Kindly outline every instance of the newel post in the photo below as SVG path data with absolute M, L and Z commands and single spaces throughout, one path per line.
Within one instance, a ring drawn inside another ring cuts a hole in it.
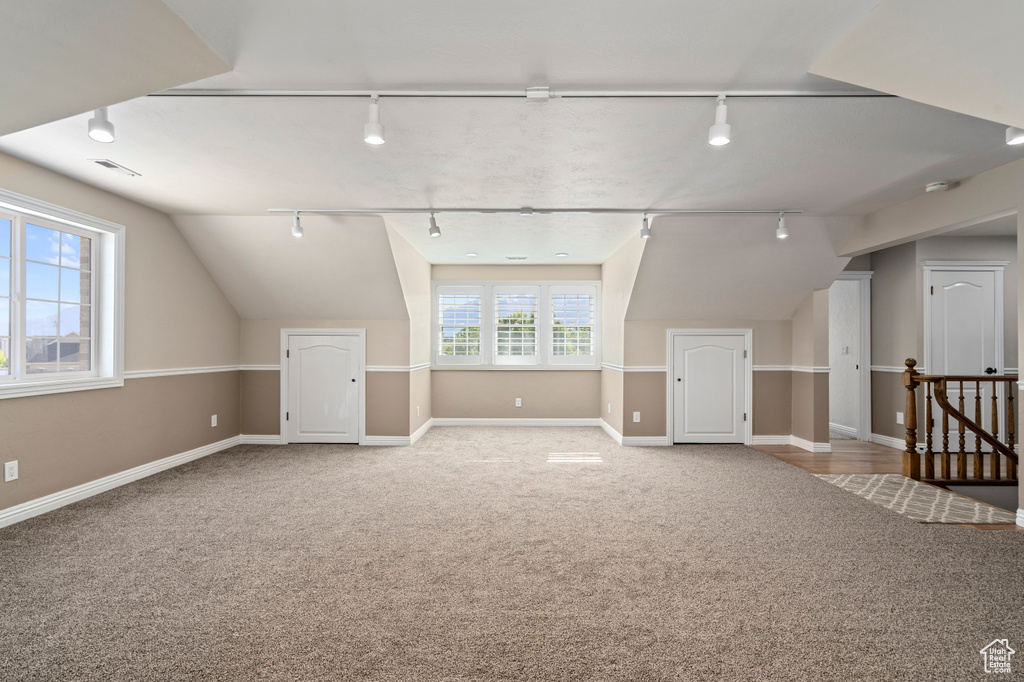
M 916 390 L 920 383 L 915 379 L 918 375 L 915 369 L 916 359 L 909 358 L 904 362 L 907 368 L 902 375 L 903 386 L 907 389 L 905 413 L 904 417 L 906 429 L 906 449 L 903 454 L 902 472 L 904 476 L 917 480 L 921 479 L 920 462 L 920 456 L 917 451 L 917 423 Z

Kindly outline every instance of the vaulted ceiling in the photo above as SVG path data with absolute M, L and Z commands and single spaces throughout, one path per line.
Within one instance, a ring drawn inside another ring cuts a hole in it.
M 51 115 L 31 111 L 40 125 L 0 137 L 0 150 L 170 213 L 210 269 L 244 267 L 215 257 L 250 224 L 287 233 L 290 216 L 267 217 L 270 208 L 565 207 L 806 210 L 811 216 L 860 215 L 921 193 L 927 181 L 961 179 L 1023 157 L 1024 150 L 1003 144 L 1003 124 L 908 99 L 876 96 L 858 86 L 881 87 L 867 78 L 846 83 L 810 73 L 813 64 L 825 75 L 848 54 L 853 66 L 871 70 L 881 57 L 848 47 L 858 31 L 875 30 L 882 16 L 907 17 L 926 10 L 915 0 L 850 0 L 842 3 L 790 0 L 737 4 L 671 0 L 638 2 L 529 0 L 503 4 L 445 0 L 429 3 L 253 0 L 166 0 L 167 7 L 200 39 L 179 49 L 184 63 L 201 63 L 213 52 L 232 68 L 159 81 L 159 87 L 260 91 L 515 90 L 548 85 L 555 94 L 583 91 L 788 91 L 868 94 L 863 97 L 729 98 L 733 141 L 723 148 L 706 144 L 715 98 L 555 98 L 542 104 L 522 98 L 381 98 L 387 144 L 372 147 L 361 140 L 369 101 L 364 97 L 137 97 L 138 91 L 117 90 L 118 69 L 97 73 L 93 92 L 107 97 L 118 140 L 106 146 L 86 138 L 87 110 L 101 102 L 60 96 L 60 79 L 52 79 L 57 97 L 79 114 L 49 123 Z M 433 263 L 505 262 L 506 256 L 527 256 L 530 262 L 601 263 L 639 230 L 639 215 L 545 216 L 438 214 L 444 236 L 431 240 L 426 233 L 428 215 L 384 215 L 384 220 Z M 725 252 L 746 229 L 770 235 L 775 226 L 770 217 L 720 216 L 659 220 L 663 234 L 677 224 L 681 236 L 660 246 L 679 270 L 706 265 L 710 253 Z M 151 40 L 154 54 L 165 47 L 161 32 L 127 13 L 107 13 L 103 33 L 135 34 L 135 45 Z M 836 256 L 829 240 L 802 238 L 798 229 L 787 243 L 786 263 Z M 961 55 L 945 26 L 945 54 L 962 59 L 957 75 L 982 72 L 1000 49 Z M 315 286 L 301 254 L 280 275 Z M 150 72 L 149 57 L 120 47 L 129 72 Z M 118 175 L 88 160 L 106 157 L 142 174 L 139 178 Z M 995 2 L 981 24 L 1001 12 L 1007 24 L 1021 25 L 1016 10 Z M 43 20 L 19 6 L 8 25 Z M 28 65 L 21 78 L 45 81 L 51 76 Z M 68 78 L 76 57 L 73 49 L 59 56 Z M 958 3 L 942 0 L 928 3 L 931 12 Z M 349 221 L 320 221 L 344 233 Z M 907 57 L 906 79 L 921 65 Z M 272 239 L 274 255 L 292 248 Z M 748 288 L 756 285 L 752 275 L 738 273 Z M 908 35 L 908 41 L 927 43 L 927 35 Z M 965 36 L 978 30 L 961 19 Z M 228 282 L 236 272 L 213 273 Z

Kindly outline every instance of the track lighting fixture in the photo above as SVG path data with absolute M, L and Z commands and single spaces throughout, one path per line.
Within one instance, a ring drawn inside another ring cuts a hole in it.
M 291 232 L 292 236 L 299 238 L 304 235 L 304 231 L 300 221 L 299 211 L 295 213 Z
M 651 236 L 651 231 L 649 225 L 649 221 L 646 212 L 643 217 L 642 228 L 641 226 L 640 235 L 641 239 L 649 239 Z
M 95 141 L 103 143 L 110 143 L 114 142 L 115 137 L 113 124 L 108 119 L 108 111 L 106 106 L 95 110 L 93 118 L 88 121 L 88 136 Z
M 429 234 L 431 238 L 436 238 L 441 236 L 441 231 L 437 224 L 433 212 L 430 215 L 430 221 Z
M 776 233 L 776 237 L 779 239 L 784 239 L 789 236 L 788 231 L 785 224 L 785 215 L 784 211 L 779 213 L 778 225 Z
M 731 130 L 731 126 L 726 122 L 727 116 L 727 107 L 725 103 L 726 96 L 723 94 L 718 97 L 718 104 L 716 108 L 715 119 L 715 124 L 710 128 L 709 135 L 709 144 L 716 146 L 726 145 L 730 142 Z
M 377 95 L 373 95 L 370 100 L 369 111 L 369 120 L 364 129 L 364 139 L 366 143 L 376 145 L 384 144 L 385 140 L 384 128 L 379 119 L 379 106 L 378 102 L 379 98 Z
M 1017 145 L 1024 144 L 1024 129 L 1010 126 L 1006 129 L 1006 145 Z

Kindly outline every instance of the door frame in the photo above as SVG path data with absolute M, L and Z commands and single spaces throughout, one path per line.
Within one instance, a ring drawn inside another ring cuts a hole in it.
M 858 439 L 870 443 L 872 430 L 871 417 L 871 359 L 872 355 L 871 342 L 871 279 L 874 271 L 843 271 L 836 280 L 859 281 L 859 306 L 860 312 L 859 329 L 860 359 L 859 382 L 860 394 Z
M 753 330 L 749 328 L 743 329 L 732 328 L 730 329 L 667 329 L 667 371 L 666 375 L 667 407 L 666 419 L 667 443 L 670 446 L 674 445 L 674 390 L 673 386 L 674 368 L 674 342 L 677 337 L 696 336 L 737 336 L 744 338 L 744 410 L 748 418 L 744 423 L 744 445 L 752 445 L 752 427 L 753 421 L 752 398 L 752 362 L 753 358 L 752 339 Z
M 1004 268 L 1009 265 L 1009 261 L 924 261 L 923 266 L 923 301 L 924 347 L 923 351 L 924 369 L 916 368 L 922 373 L 931 373 L 932 367 L 931 297 L 932 273 L 938 271 L 977 271 L 994 273 L 995 300 L 994 322 L 995 328 L 995 361 L 998 374 L 1002 374 L 1005 367 L 1005 354 L 1004 343 L 1005 333 L 1004 310 Z
M 290 338 L 294 336 L 344 336 L 357 338 L 357 350 L 359 362 L 358 372 L 359 384 L 358 428 L 358 445 L 365 445 L 365 416 L 366 394 L 365 384 L 366 372 L 365 341 L 366 329 L 312 329 L 308 328 L 300 329 L 286 329 L 282 328 L 281 333 L 280 361 L 281 365 L 280 421 L 281 443 L 285 444 L 289 443 L 286 414 L 289 410 L 288 400 L 289 388 L 288 360 L 287 353 Z

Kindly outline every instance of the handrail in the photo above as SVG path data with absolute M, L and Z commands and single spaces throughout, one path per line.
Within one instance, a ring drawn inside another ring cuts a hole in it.
M 1014 404 L 1013 387 L 1019 377 L 1015 375 L 924 375 L 916 372 L 916 359 L 907 359 L 901 382 L 907 390 L 905 419 L 906 433 L 906 449 L 903 454 L 903 472 L 905 476 L 942 485 L 957 483 L 1012 484 L 1016 482 L 1016 470 L 1019 460 L 1014 450 L 1016 417 Z M 924 453 L 925 472 L 923 477 L 921 470 L 921 455 L 918 451 L 916 388 L 926 384 L 925 422 L 927 426 Z M 932 450 L 934 421 L 932 417 L 932 393 L 942 413 L 942 450 L 937 452 Z M 1006 443 L 999 441 L 1000 406 L 998 393 L 995 389 L 1000 385 L 1006 385 Z M 982 423 L 982 384 L 991 384 L 991 433 Z M 967 473 L 966 430 L 975 435 L 974 466 L 974 477 L 969 479 Z M 971 419 L 965 412 L 964 383 L 974 383 L 975 418 Z M 951 453 L 949 447 L 949 417 L 956 421 L 959 438 L 959 450 Z M 960 384 L 959 406 L 955 407 L 950 403 L 948 387 L 951 382 Z M 990 479 L 985 479 L 983 442 L 993 449 L 990 455 Z M 955 479 L 950 473 L 950 456 L 956 454 L 957 472 Z M 1007 478 L 1002 479 L 1000 457 L 1007 458 Z M 935 455 L 940 455 L 941 476 L 935 477 Z

